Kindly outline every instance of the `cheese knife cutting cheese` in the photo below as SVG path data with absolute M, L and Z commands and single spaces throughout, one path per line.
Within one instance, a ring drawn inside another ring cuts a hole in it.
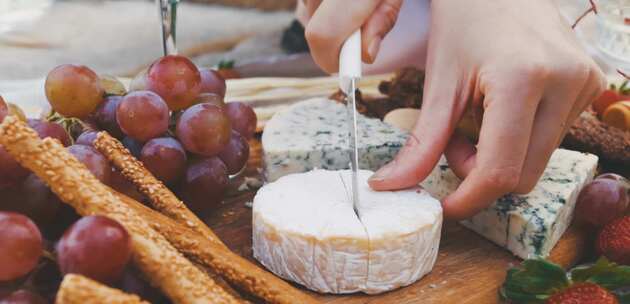
M 362 74 L 361 63 L 361 32 L 359 28 L 346 40 L 342 46 L 339 57 L 339 75 L 340 87 L 346 96 L 346 102 L 348 114 L 349 148 L 350 164 L 352 172 L 351 190 L 350 193 L 354 210 L 359 218 L 357 206 L 359 199 L 357 173 L 358 169 L 358 138 L 357 134 L 358 122 L 357 123 L 358 115 L 356 105 L 356 95 L 355 95 L 357 84 Z

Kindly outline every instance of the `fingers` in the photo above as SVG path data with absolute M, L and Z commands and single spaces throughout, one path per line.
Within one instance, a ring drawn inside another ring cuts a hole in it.
M 395 24 L 402 5 L 402 0 L 383 0 L 377 7 L 362 27 L 362 57 L 364 62 L 373 64 L 379 52 L 381 43 L 386 34 L 389 33 Z
M 536 110 L 542 95 L 544 84 L 544 75 L 533 73 L 537 76 L 525 76 L 515 79 L 493 80 L 489 89 L 483 88 L 483 83 L 481 91 L 487 92 L 484 100 L 485 110 L 477 151 L 474 161 L 474 166 L 456 191 L 443 200 L 444 215 L 448 218 L 457 219 L 462 219 L 473 215 L 501 196 L 513 190 L 518 184 L 523 164 L 525 160 Z M 529 73 L 517 73 L 513 75 L 532 75 Z
M 473 143 L 470 142 L 467 137 L 461 134 L 456 131 L 453 135 L 444 152 L 444 154 L 451 169 L 460 179 L 463 179 L 471 172 L 475 165 L 476 161 L 476 156 L 477 150 Z
M 425 97 L 418 121 L 414 127 L 406 144 L 399 152 L 394 160 L 376 172 L 368 181 L 370 186 L 376 190 L 385 190 L 402 189 L 415 185 L 427 177 L 436 164 L 445 148 L 457 122 L 460 118 L 465 108 L 465 102 L 461 102 L 457 92 L 468 92 L 467 87 L 459 88 L 457 79 L 461 76 L 454 67 L 442 68 L 442 64 L 434 64 L 430 63 L 427 70 L 427 79 L 425 83 Z
M 296 11 L 296 19 L 304 26 L 306 26 L 319 5 L 321 4 L 322 0 L 305 0 L 297 2 Z
M 307 25 L 305 31 L 305 35 L 315 62 L 328 73 L 334 73 L 338 71 L 339 52 L 344 41 L 348 37 L 365 23 L 381 2 L 380 0 L 347 1 L 339 0 L 328 0 L 322 2 L 317 9 Z
M 528 193 L 534 188 L 545 169 L 552 154 L 560 143 L 565 132 L 588 103 L 588 99 L 599 84 L 593 77 L 593 74 L 588 66 L 580 66 L 575 64 L 564 73 L 572 78 L 562 77 L 549 81 L 549 88 L 538 108 L 532 132 L 530 143 L 519 183 L 513 192 L 520 193 Z

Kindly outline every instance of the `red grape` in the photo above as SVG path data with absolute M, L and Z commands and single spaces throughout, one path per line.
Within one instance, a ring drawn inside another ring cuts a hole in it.
M 198 97 L 196 103 L 207 103 L 212 104 L 218 106 L 222 108 L 226 105 L 222 97 L 216 94 L 212 93 L 201 93 Z
M 41 234 L 37 227 L 30 219 L 23 215 L 11 212 L 0 212 L 0 252 L 0 281 L 10 281 L 16 279 L 25 275 L 35 267 L 42 253 L 43 247 Z
M 41 139 L 49 137 L 54 138 L 58 140 L 65 146 L 69 146 L 72 142 L 70 136 L 62 126 L 58 124 L 38 119 L 28 119 L 28 125 L 35 130 L 38 134 Z
M 237 132 L 233 130 L 232 131 L 231 137 L 230 141 L 222 151 L 217 155 L 225 164 L 227 168 L 228 174 L 235 174 L 242 170 L 246 164 L 249 156 L 249 145 L 246 139 Z
M 30 171 L 23 167 L 6 151 L 2 145 L 0 145 L 0 168 L 2 168 L 0 171 L 0 188 L 6 187 L 18 184 L 21 182 L 29 175 Z
M 164 99 L 172 111 L 184 109 L 192 105 L 199 94 L 201 89 L 201 77 L 199 71 L 192 61 L 185 57 L 176 55 L 169 55 L 156 60 L 149 68 L 147 78 L 147 89 L 156 93 Z
M 190 164 L 186 171 L 185 178 L 182 187 L 182 195 L 187 206 L 191 209 L 197 211 L 205 211 L 219 203 L 223 198 L 229 182 L 227 168 L 223 162 L 218 157 L 214 157 L 199 160 Z
M 580 191 L 576 205 L 576 214 L 578 218 L 595 226 L 602 226 L 616 218 L 624 215 L 629 203 L 629 199 L 627 191 L 621 183 L 613 179 L 601 178 L 593 181 L 588 184 Z
M 45 91 L 49 102 L 55 111 L 67 117 L 71 117 L 84 118 L 91 114 L 101 102 L 103 98 L 104 92 L 100 84 L 99 78 L 96 73 L 85 66 L 66 64 L 57 67 L 48 74 L 45 84 Z
M 123 145 L 134 157 L 139 158 L 140 158 L 142 147 L 143 149 L 143 145 L 142 143 L 137 141 L 130 137 L 124 137 L 122 141 L 121 141 Z
M 58 261 L 61 272 L 65 274 L 72 273 L 77 273 L 104 283 L 111 283 L 120 279 L 125 268 L 131 257 L 131 238 L 123 226 L 114 220 L 103 216 L 88 216 L 80 219 L 65 232 L 57 245 Z
M 98 133 L 98 131 L 88 131 L 83 133 L 76 139 L 75 144 L 81 145 L 92 146 L 97 137 Z
M 213 156 L 219 153 L 226 146 L 229 141 L 231 133 L 230 120 L 224 111 L 219 107 L 209 104 L 198 104 L 191 107 L 184 112 L 177 121 L 176 132 L 178 138 L 186 149 L 191 152 L 206 156 Z
M 9 109 L 8 106 L 2 97 L 0 95 L 0 124 L 4 119 L 9 113 Z
M 62 275 L 59 270 L 56 260 L 46 259 L 42 259 L 38 265 L 37 268 L 33 274 L 29 276 L 29 280 L 33 286 L 37 287 L 37 292 L 41 295 L 52 300 L 51 302 L 53 302 L 62 280 Z M 52 242 L 46 242 L 51 244 L 47 244 L 46 249 L 50 252 L 55 251 Z
M 630 191 L 630 181 L 624 177 L 620 175 L 612 173 L 606 173 L 596 177 L 595 179 L 611 179 L 617 181 L 628 191 Z
M 232 128 L 238 132 L 247 139 L 252 139 L 256 131 L 257 119 L 256 115 L 253 109 L 249 106 L 243 103 L 239 102 L 228 102 L 225 107 L 226 112 L 230 119 L 232 124 Z
M 106 158 L 95 149 L 90 146 L 76 144 L 68 147 L 68 151 L 75 156 L 78 160 L 84 164 L 95 177 L 105 184 L 109 183 L 109 180 L 111 172 L 111 166 Z
M 200 93 L 213 93 L 218 95 L 222 98 L 224 98 L 226 91 L 226 83 L 222 76 L 214 70 L 210 69 L 200 69 L 201 83 L 201 88 Z
M 15 291 L 8 296 L 0 299 L 0 304 L 46 304 L 48 303 L 44 298 L 39 295 L 24 289 Z
M 118 124 L 116 117 L 117 108 L 121 101 L 122 101 L 123 97 L 119 96 L 110 96 L 105 98 L 101 105 L 95 110 L 94 117 L 95 121 L 99 128 L 106 131 L 111 135 L 117 138 L 122 138 L 124 135 Z
M 17 187 L 10 187 L 0 191 L 0 196 L 3 202 L 0 206 L 0 210 L 16 212 L 27 216 L 41 226 L 49 224 L 53 222 L 61 203 L 44 182 L 35 175 L 31 173 L 22 184 Z
M 140 159 L 149 171 L 165 184 L 171 184 L 178 181 L 183 175 L 186 168 L 187 158 L 186 153 L 183 147 L 176 139 L 168 137 L 161 138 L 156 138 L 147 142 L 142 149 Z
M 116 119 L 122 131 L 130 137 L 143 142 L 162 135 L 168 130 L 169 114 L 168 106 L 160 96 L 150 91 L 137 91 L 129 94 L 124 97 L 118 106 L 116 113 Z
M 104 91 L 106 95 L 117 95 L 121 96 L 126 94 L 126 90 L 124 86 L 116 77 L 109 75 L 100 75 L 99 78 L 100 84 Z

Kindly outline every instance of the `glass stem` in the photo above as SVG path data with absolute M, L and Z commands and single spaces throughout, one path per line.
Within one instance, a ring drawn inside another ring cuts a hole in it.
M 177 5 L 180 0 L 155 0 L 158 7 L 160 20 L 162 41 L 163 52 L 165 56 L 168 55 L 177 54 L 176 41 L 176 29 L 177 9 Z

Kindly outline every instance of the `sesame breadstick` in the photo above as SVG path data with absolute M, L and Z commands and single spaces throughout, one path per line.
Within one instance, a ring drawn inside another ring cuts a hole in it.
M 317 301 L 276 276 L 260 268 L 223 246 L 204 237 L 199 233 L 144 205 L 120 193 L 110 190 L 132 209 L 144 218 L 155 229 L 166 237 L 170 243 L 194 261 L 203 265 L 222 276 L 229 282 L 252 294 L 257 296 L 269 303 L 285 304 L 300 303 L 306 304 L 311 303 L 317 303 Z
M 148 197 L 153 207 L 176 221 L 185 225 L 200 233 L 205 237 L 220 244 L 221 246 L 225 246 L 212 230 L 191 211 L 167 187 L 145 168 L 143 164 L 134 157 L 131 154 L 119 141 L 111 136 L 106 132 L 99 132 L 96 139 L 93 144 L 95 148 L 113 163 L 116 168 L 121 172 L 123 176 L 134 184 L 140 192 Z
M 63 147 L 59 141 L 49 138 L 41 140 L 35 131 L 28 127 L 25 123 L 9 115 L 0 126 L 0 144 L 23 166 L 29 169 L 42 179 L 61 200 L 69 204 L 80 214 L 85 216 L 94 214 L 107 216 L 117 221 L 124 226 L 131 236 L 134 262 L 154 286 L 159 287 L 174 303 L 240 303 L 237 299 L 227 293 L 172 246 L 161 234 L 156 231 L 136 212 L 124 203 L 90 173 L 88 169 Z
M 103 303 L 116 304 L 149 304 L 149 302 L 141 300 L 137 295 L 128 294 L 120 290 L 103 285 L 100 283 L 80 275 L 74 274 L 67 274 L 64 277 L 57 293 L 55 303 L 58 304 L 99 304 Z

